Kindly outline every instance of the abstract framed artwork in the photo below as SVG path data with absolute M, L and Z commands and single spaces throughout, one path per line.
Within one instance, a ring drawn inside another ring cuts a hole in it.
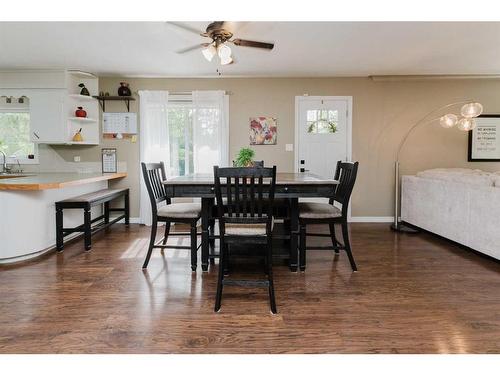
M 486 115 L 481 115 L 475 119 L 477 125 L 473 130 L 469 131 L 468 144 L 468 162 L 496 162 L 500 161 L 500 114 L 488 114 Z
M 276 118 L 260 116 L 260 117 L 250 117 L 250 145 L 277 145 L 277 122 Z

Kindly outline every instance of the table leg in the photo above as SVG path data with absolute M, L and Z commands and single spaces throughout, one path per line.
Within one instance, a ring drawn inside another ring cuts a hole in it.
M 290 254 L 289 267 L 292 272 L 297 272 L 298 262 L 298 242 L 299 220 L 299 215 L 298 198 L 290 198 L 290 232 L 291 236 L 290 245 Z
M 209 228 L 210 210 L 210 206 L 211 198 L 201 198 L 202 209 L 201 216 L 202 223 L 202 227 L 201 242 L 202 240 L 201 249 L 202 250 L 201 257 L 202 271 L 208 271 L 209 257 Z

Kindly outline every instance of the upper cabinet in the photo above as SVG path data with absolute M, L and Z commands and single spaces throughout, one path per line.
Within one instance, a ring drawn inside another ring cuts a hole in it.
M 64 111 L 65 107 L 66 93 L 64 89 L 44 89 L 42 90 L 33 90 L 30 95 L 29 98 L 31 140 L 36 143 L 65 143 L 67 140 L 67 130 L 65 124 L 65 120 Z
M 99 144 L 100 135 L 99 128 L 99 105 L 97 100 L 91 96 L 98 94 L 98 78 L 90 73 L 64 70 L 38 71 L 17 70 L 13 71 L 0 71 L 0 95 L 13 96 L 23 96 L 29 97 L 31 138 L 32 142 L 51 144 L 78 144 L 95 145 Z M 86 113 L 86 117 L 78 117 L 75 113 L 80 106 Z M 81 95 L 81 83 L 88 91 L 89 95 Z M 77 140 L 72 140 L 77 131 L 82 136 Z

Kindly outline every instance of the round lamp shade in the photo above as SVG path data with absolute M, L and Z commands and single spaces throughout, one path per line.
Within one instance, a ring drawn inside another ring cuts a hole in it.
M 471 102 L 473 103 L 468 103 L 462 106 L 461 110 L 461 114 L 462 116 L 467 118 L 471 118 L 479 116 L 482 112 L 483 111 L 483 107 L 480 103 L 476 102 Z
M 446 114 L 440 118 L 440 125 L 444 128 L 451 128 L 457 124 L 458 118 L 455 114 Z
M 202 51 L 203 56 L 207 59 L 205 60 L 211 61 L 217 52 L 216 48 L 212 44 L 210 45 L 204 49 Z
M 220 58 L 223 59 L 227 59 L 231 57 L 231 52 L 232 52 L 230 47 L 224 44 L 220 44 L 217 52 Z
M 459 130 L 465 131 L 469 131 L 475 128 L 476 127 L 476 123 L 474 119 L 472 118 L 463 118 L 459 120 L 457 126 Z

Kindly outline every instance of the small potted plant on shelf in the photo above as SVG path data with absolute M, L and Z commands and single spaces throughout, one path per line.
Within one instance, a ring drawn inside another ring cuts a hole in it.
M 236 157 L 236 161 L 234 162 L 234 166 L 237 167 L 253 167 L 254 163 L 253 159 L 255 155 L 255 151 L 253 149 L 249 148 L 241 148 Z

